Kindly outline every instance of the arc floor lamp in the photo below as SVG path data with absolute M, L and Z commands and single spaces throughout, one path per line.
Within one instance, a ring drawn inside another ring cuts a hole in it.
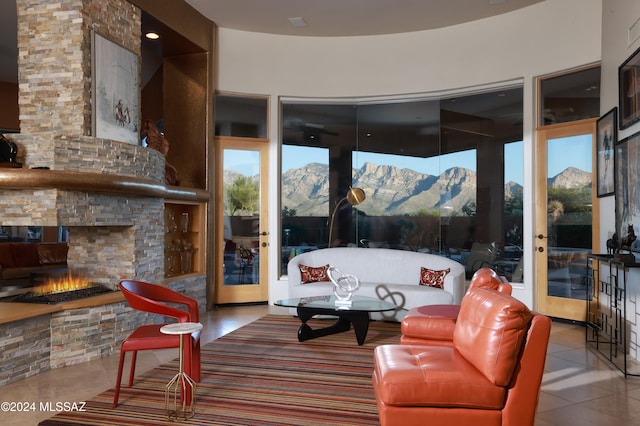
M 332 237 L 335 217 L 337 213 L 338 209 L 345 201 L 354 206 L 359 204 L 365 200 L 366 196 L 364 190 L 360 188 L 352 188 L 350 187 L 345 196 L 337 202 L 334 208 L 332 213 L 331 218 L 329 229 L 329 236 L 328 247 L 332 246 L 333 239 Z

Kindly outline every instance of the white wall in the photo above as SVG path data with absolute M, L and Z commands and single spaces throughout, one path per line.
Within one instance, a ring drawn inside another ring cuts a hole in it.
M 633 24 L 640 19 L 640 0 L 604 0 L 602 16 L 602 63 L 600 112 L 604 113 L 618 105 L 618 68 L 636 49 L 640 48 L 640 38 L 629 44 L 628 30 Z M 600 227 L 601 252 L 606 253 L 606 241 L 609 237 L 608 234 L 615 231 L 615 198 L 611 196 L 599 199 L 601 216 Z M 617 140 L 621 140 L 635 133 L 640 131 L 640 122 L 619 132 Z M 635 224 L 636 234 L 640 224 Z
M 601 52 L 602 0 L 548 0 L 518 11 L 466 24 L 435 30 L 380 36 L 323 38 L 267 35 L 219 28 L 218 47 L 218 90 L 271 96 L 270 137 L 272 141 L 270 175 L 270 188 L 279 188 L 278 175 L 279 171 L 278 154 L 279 132 L 278 102 L 280 97 L 343 98 L 361 98 L 412 95 L 436 96 L 450 91 L 463 90 L 493 83 L 520 81 L 524 82 L 525 206 L 524 245 L 530 249 L 525 260 L 525 285 L 514 288 L 514 295 L 533 307 L 533 205 L 532 189 L 535 77 L 599 61 Z M 277 277 L 278 243 L 272 240 L 270 256 L 270 302 L 287 296 L 286 284 Z M 270 234 L 277 237 L 279 192 L 273 190 L 270 195 Z

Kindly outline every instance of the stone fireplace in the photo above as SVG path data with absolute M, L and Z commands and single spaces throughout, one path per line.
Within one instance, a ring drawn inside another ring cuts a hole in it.
M 95 31 L 140 56 L 141 10 L 125 0 L 61 0 L 54 3 L 37 0 L 16 0 L 18 19 L 18 63 L 20 133 L 5 135 L 19 146 L 17 162 L 24 164 L 22 168 L 0 168 L 0 224 L 6 226 L 67 226 L 69 239 L 68 266 L 71 273 L 85 276 L 93 282 L 116 290 L 120 279 L 135 279 L 164 284 L 199 301 L 201 310 L 206 309 L 206 272 L 164 280 L 164 200 L 207 202 L 208 192 L 201 189 L 185 189 L 165 186 L 165 158 L 160 152 L 140 146 L 92 136 L 91 55 L 91 32 Z M 5 368 L 0 371 L 0 386 L 50 369 L 116 354 L 123 339 L 140 324 L 164 320 L 130 309 L 118 291 L 113 296 L 95 304 L 73 304 L 61 307 L 35 307 L 27 314 L 5 307 L 11 320 L 3 320 L 0 310 L 0 360 Z
M 67 226 L 69 238 L 68 266 L 72 274 L 85 276 L 93 282 L 115 290 L 120 279 L 135 279 L 158 283 L 164 283 L 164 199 L 198 200 L 203 196 L 196 191 L 164 186 L 164 157 L 157 151 L 124 143 L 90 137 L 55 137 L 54 155 L 47 169 L 0 169 L 0 216 L 4 226 Z M 33 316 L 7 323 L 0 322 L 0 362 L 9 367 L 0 372 L 0 386 L 49 369 L 87 361 L 117 353 L 121 341 L 136 327 L 144 323 L 164 321 L 156 316 L 131 310 L 116 291 L 114 298 L 88 305 L 73 305 L 48 312 L 37 311 Z M 199 300 L 202 311 L 206 309 L 206 274 L 194 274 L 165 283 L 171 288 Z M 22 150 L 34 149 L 33 136 L 20 134 L 11 136 Z
M 163 281 L 164 226 L 163 221 L 164 198 L 157 195 L 144 193 L 145 188 L 163 187 L 164 175 L 164 157 L 156 151 L 119 142 L 88 137 L 55 137 L 52 160 L 43 165 L 49 170 L 32 170 L 10 169 L 0 170 L 0 195 L 0 216 L 4 226 L 69 226 L 69 244 L 68 265 L 72 273 L 88 277 L 94 282 L 115 289 L 119 279 L 135 277 L 153 282 Z M 21 148 L 39 150 L 29 135 L 9 135 Z M 122 193 L 128 187 L 130 192 Z
M 33 0 L 16 0 L 18 23 L 18 66 L 20 134 L 6 135 L 18 145 L 18 162 L 23 164 L 23 169 L 0 169 L 0 218 L 4 226 L 69 226 L 69 269 L 92 279 L 103 285 L 115 288 L 118 279 L 135 277 L 157 282 L 164 278 L 162 271 L 163 257 L 162 223 L 164 194 L 139 190 L 164 184 L 164 157 L 158 152 L 126 143 L 92 137 L 92 33 L 96 32 L 131 51 L 140 58 L 141 10 L 125 0 L 63 0 L 54 4 Z

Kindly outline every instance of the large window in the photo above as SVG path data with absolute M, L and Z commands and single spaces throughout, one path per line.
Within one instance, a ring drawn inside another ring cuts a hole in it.
M 464 264 L 469 275 L 482 266 L 493 266 L 511 277 L 517 269 L 522 252 L 522 187 L 523 183 L 522 88 L 510 88 L 493 92 L 433 100 L 410 100 L 379 103 L 315 104 L 287 101 L 282 102 L 282 186 L 281 190 L 282 222 L 282 274 L 286 274 L 286 264 L 289 258 L 299 253 L 329 246 L 381 247 L 434 253 L 453 258 Z M 361 188 L 367 197 L 354 205 L 343 200 L 350 188 Z

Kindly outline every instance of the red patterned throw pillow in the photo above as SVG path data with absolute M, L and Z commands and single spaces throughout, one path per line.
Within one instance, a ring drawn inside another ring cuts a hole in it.
M 325 281 L 329 281 L 327 271 L 330 265 L 328 265 L 317 267 L 313 267 L 300 264 L 299 268 L 301 272 L 301 283 L 304 284 Z
M 432 270 L 421 266 L 420 281 L 420 285 L 426 286 L 430 286 L 438 288 L 444 288 L 444 280 L 446 276 L 450 272 L 450 268 L 442 270 Z

